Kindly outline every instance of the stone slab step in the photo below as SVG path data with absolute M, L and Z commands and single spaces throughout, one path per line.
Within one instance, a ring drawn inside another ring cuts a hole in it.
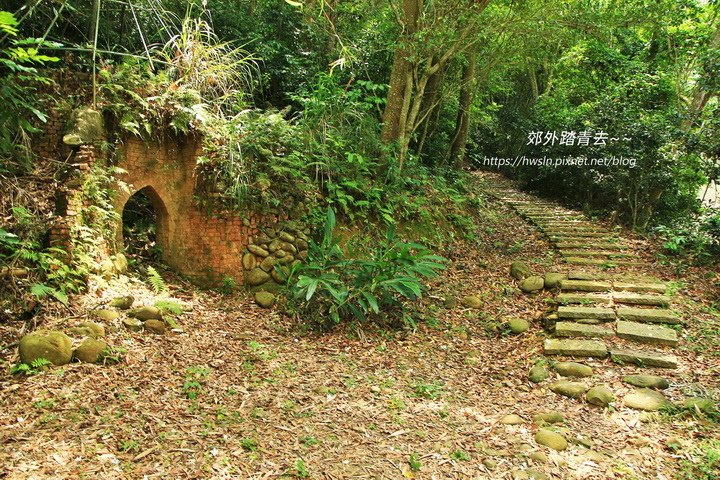
M 678 342 L 678 336 L 676 331 L 670 328 L 664 326 L 634 322 L 619 320 L 616 325 L 617 336 L 621 338 L 645 343 L 661 345 L 677 346 Z
M 561 250 L 560 253 L 563 257 L 596 257 L 617 258 L 619 259 L 624 258 L 631 257 L 631 255 L 624 253 L 620 253 L 612 251 L 607 251 L 599 250 L 601 251 L 585 250 Z
M 559 294 L 553 301 L 559 304 L 586 304 L 609 303 L 610 299 L 610 296 L 604 295 L 582 294 L 572 294 L 566 293 L 564 294 Z
M 562 280 L 560 283 L 561 290 L 568 291 L 598 292 L 610 291 L 611 287 L 610 283 L 601 281 L 583 280 Z
M 566 238 L 570 237 L 589 238 L 608 238 L 613 237 L 613 233 L 605 231 L 587 231 L 575 229 L 560 230 L 554 229 L 544 229 L 544 233 L 553 238 Z
M 678 362 L 676 355 L 625 349 L 614 349 L 610 351 L 610 356 L 613 361 L 620 364 L 630 364 L 642 367 L 677 368 Z
M 613 259 L 601 259 L 577 257 L 566 257 L 565 260 L 568 264 L 577 265 L 587 265 L 607 267 L 624 266 L 639 266 L 644 264 L 641 262 Z
M 645 309 L 629 307 L 621 307 L 617 309 L 618 318 L 622 320 L 627 320 L 646 323 L 654 323 L 677 324 L 681 323 L 680 317 L 669 309 L 657 309 L 653 308 L 649 309 Z
M 592 307 L 574 306 L 559 306 L 557 312 L 558 318 L 583 319 L 594 319 L 610 321 L 615 320 L 616 317 L 615 312 L 612 308 Z
M 564 242 L 557 242 L 555 246 L 560 249 L 571 249 L 594 250 L 625 250 L 629 247 L 618 243 L 594 243 Z
M 660 283 L 650 283 L 634 282 L 614 281 L 614 288 L 617 290 L 624 290 L 629 292 L 646 293 L 653 293 L 664 294 L 667 289 L 667 285 Z
M 563 355 L 579 357 L 594 357 L 603 358 L 608 355 L 608 350 L 604 343 L 596 340 L 557 339 L 546 339 L 544 342 L 544 353 L 550 355 Z
M 600 338 L 614 335 L 614 331 L 611 329 L 596 325 L 578 323 L 574 322 L 560 321 L 555 324 L 555 335 L 559 337 L 582 338 Z
M 663 295 L 648 294 L 625 292 L 613 292 L 611 295 L 612 299 L 615 303 L 635 305 L 655 306 L 666 307 L 670 304 L 670 297 Z

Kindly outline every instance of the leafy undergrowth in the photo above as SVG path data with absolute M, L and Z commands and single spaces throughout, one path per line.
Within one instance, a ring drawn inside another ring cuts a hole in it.
M 509 316 L 535 317 L 548 294 L 521 296 L 514 294 L 507 269 L 511 260 L 526 260 L 539 272 L 558 262 L 535 232 L 501 205 L 492 205 L 495 215 L 479 230 L 477 242 L 458 242 L 444 255 L 452 260 L 443 276 L 433 280 L 420 310 L 423 319 L 416 330 L 387 330 L 365 326 L 346 326 L 321 335 L 307 332 L 277 311 L 260 310 L 249 298 L 197 291 L 177 280 L 167 282 L 172 297 L 193 308 L 178 319 L 183 332 L 157 336 L 120 330 L 107 335 L 111 344 L 128 349 L 122 364 L 104 366 L 73 364 L 30 377 L 11 377 L 5 368 L 0 385 L 0 472 L 6 478 L 184 478 L 232 479 L 287 478 L 509 478 L 512 471 L 532 468 L 553 478 L 622 479 L 695 478 L 684 476 L 711 469 L 718 426 L 696 416 L 645 415 L 620 407 L 606 411 L 562 397 L 527 382 L 527 370 L 540 357 L 543 332 L 537 320 L 523 336 L 509 336 L 502 325 Z M 571 447 L 565 452 L 552 452 L 534 443 L 532 415 L 552 411 L 564 412 Z M 700 372 L 709 363 L 699 354 L 668 375 L 673 385 L 667 394 L 674 399 L 697 384 L 717 394 L 717 378 Z M 132 294 L 142 303 L 156 302 L 156 294 L 137 282 L 113 282 L 107 291 L 84 296 L 84 307 L 97 307 L 118 294 Z M 598 374 L 619 396 L 627 392 L 611 364 L 596 360 Z M 446 297 L 477 294 L 484 303 L 480 310 L 443 307 Z M 508 413 L 517 413 L 528 421 L 521 426 L 506 426 L 497 422 Z M 42 318 L 43 327 L 66 323 L 67 319 Z M 530 453 L 543 451 L 548 459 L 530 460 Z

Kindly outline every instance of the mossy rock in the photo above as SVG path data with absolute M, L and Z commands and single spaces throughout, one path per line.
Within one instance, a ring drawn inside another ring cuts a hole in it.
M 109 306 L 115 308 L 119 309 L 124 310 L 130 309 L 134 302 L 134 297 L 130 296 L 124 296 L 115 298 L 110 302 Z
M 535 435 L 535 440 L 538 444 L 543 445 L 558 451 L 566 450 L 568 447 L 568 443 L 565 437 L 558 433 L 545 429 L 540 429 Z
M 533 422 L 537 424 L 550 424 L 563 423 L 565 419 L 563 413 L 559 412 L 549 412 L 537 414 L 533 416 Z
M 144 306 L 131 310 L 128 314 L 129 317 L 135 318 L 144 322 L 150 320 L 162 320 L 162 314 L 161 310 L 153 306 Z
M 144 322 L 144 329 L 152 333 L 159 334 L 163 334 L 166 332 L 167 328 L 163 321 L 154 319 L 151 319 Z
M 102 309 L 100 310 L 96 310 L 91 313 L 98 318 L 107 322 L 110 322 L 120 317 L 120 313 L 114 310 L 106 309 Z
M 544 279 L 544 287 L 549 289 L 554 288 L 558 288 L 561 281 L 567 278 L 565 274 L 550 272 L 545 274 Z
M 96 323 L 92 322 L 84 322 L 75 327 L 78 331 L 83 330 L 90 333 L 86 335 L 94 338 L 99 338 L 105 336 L 106 332 L 105 327 Z
M 540 365 L 536 365 L 532 367 L 529 373 L 529 380 L 534 383 L 541 383 L 549 377 L 549 373 L 548 369 L 544 366 Z
M 42 357 L 55 365 L 63 365 L 69 363 L 72 358 L 72 339 L 62 332 L 58 331 L 47 331 L 41 330 L 23 336 L 19 343 L 19 351 L 21 363 L 30 364 L 35 360 Z
M 97 340 L 92 338 L 86 338 L 75 350 L 74 357 L 80 361 L 86 363 L 95 363 L 101 359 L 101 353 L 108 349 L 107 343 L 101 340 Z
M 544 285 L 544 281 L 543 277 L 537 276 L 530 276 L 521 281 L 519 285 L 520 290 L 526 293 L 531 293 L 536 292 L 543 289 Z
M 550 385 L 550 390 L 557 394 L 565 396 L 571 398 L 578 398 L 585 394 L 588 388 L 585 384 L 577 382 L 562 381 L 558 381 Z
M 514 278 L 518 280 L 523 280 L 528 277 L 531 273 L 530 267 L 524 262 L 518 261 L 514 261 L 516 262 L 512 262 L 510 269 L 510 275 Z
M 579 377 L 577 378 L 589 377 L 593 375 L 593 369 L 589 366 L 575 362 L 560 362 L 555 364 L 553 368 L 556 372 L 562 376 L 569 377 Z
M 132 318 L 127 318 L 122 320 L 122 322 L 125 327 L 130 331 L 134 332 L 138 332 L 142 330 L 143 328 L 143 323 L 139 320 Z
M 124 254 L 120 253 L 112 257 L 111 257 L 116 273 L 123 274 L 127 272 L 129 266 L 128 261 Z
M 260 268 L 256 267 L 245 275 L 245 283 L 249 286 L 255 286 L 260 285 L 267 282 L 271 279 L 271 275 L 266 272 Z
M 600 385 L 592 387 L 587 393 L 586 398 L 589 403 L 603 408 L 608 406 L 615 401 L 615 397 L 612 391 L 608 388 L 604 386 Z
M 508 321 L 508 326 L 512 333 L 517 334 L 523 333 L 529 329 L 530 324 L 527 320 L 519 318 L 513 318 Z
M 256 302 L 260 307 L 265 308 L 271 308 L 275 303 L 276 299 L 275 295 L 269 292 L 264 291 L 260 291 L 256 293 L 254 297 Z
M 469 295 L 462 298 L 462 305 L 468 308 L 478 309 L 482 308 L 483 302 L 479 297 L 473 295 Z
M 93 144 L 103 140 L 105 137 L 105 130 L 104 119 L 102 113 L 89 107 L 81 107 L 74 110 L 71 114 L 68 123 L 69 129 L 63 138 L 63 143 L 73 146 L 77 146 L 87 144 Z
M 445 297 L 443 304 L 445 308 L 450 309 L 457 307 L 458 303 L 458 301 L 456 297 L 452 295 L 448 295 L 450 296 Z
M 634 386 L 644 388 L 652 388 L 662 390 L 669 388 L 669 383 L 667 379 L 659 376 L 639 374 L 637 375 L 630 375 L 623 377 L 623 382 L 627 383 Z

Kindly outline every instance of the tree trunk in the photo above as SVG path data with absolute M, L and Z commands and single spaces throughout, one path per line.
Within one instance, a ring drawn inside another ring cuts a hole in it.
M 381 135 L 382 141 L 389 144 L 399 140 L 402 133 L 401 123 L 403 108 L 407 96 L 412 94 L 412 81 L 408 84 L 407 78 L 411 73 L 411 64 L 408 59 L 409 53 L 409 42 L 416 31 L 420 12 L 422 8 L 422 0 L 403 0 L 403 31 L 399 40 L 399 44 L 395 50 L 392 66 L 386 105 L 383 115 L 383 126 Z
M 450 149 L 450 162 L 457 168 L 461 168 L 465 166 L 465 152 L 467 143 L 470 124 L 470 113 L 472 105 L 475 85 L 476 56 L 474 52 L 470 51 L 467 56 L 467 62 L 463 69 L 459 99 L 459 105 L 456 122 L 455 134 Z
M 438 100 L 438 96 L 445 72 L 444 70 L 440 70 L 431 76 L 428 82 L 424 96 L 422 101 L 420 123 L 422 126 L 422 133 L 417 146 L 417 155 L 421 155 L 427 138 L 429 134 L 434 128 L 434 113 L 438 108 L 439 104 Z

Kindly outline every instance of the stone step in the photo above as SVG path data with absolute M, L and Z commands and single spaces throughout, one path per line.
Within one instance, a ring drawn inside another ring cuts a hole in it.
M 560 283 L 561 290 L 568 291 L 600 292 L 609 291 L 611 290 L 611 286 L 609 282 L 586 280 L 562 280 Z
M 616 317 L 615 312 L 612 308 L 592 307 L 574 306 L 560 306 L 557 310 L 558 318 L 583 319 L 593 319 L 611 321 L 615 320 Z
M 571 249 L 594 250 L 625 250 L 629 247 L 618 243 L 596 243 L 562 242 L 558 242 L 554 245 L 560 249 Z
M 657 309 L 653 308 L 649 309 L 645 309 L 629 307 L 621 307 L 617 309 L 618 318 L 622 320 L 626 320 L 649 323 L 681 324 L 681 320 L 680 317 L 669 309 Z
M 614 331 L 611 329 L 596 325 L 577 323 L 576 322 L 560 321 L 555 324 L 555 335 L 559 337 L 584 338 L 600 338 L 614 335 Z
M 648 283 L 632 282 L 616 281 L 612 283 L 616 290 L 624 290 L 629 292 L 646 293 L 653 293 L 664 294 L 667 289 L 667 285 L 660 283 Z
M 636 293 L 624 292 L 613 292 L 611 295 L 612 299 L 615 303 L 636 305 L 655 306 L 666 307 L 670 304 L 670 299 L 668 296 L 660 295 Z
M 613 259 L 600 259 L 576 257 L 566 257 L 565 259 L 566 263 L 574 265 L 588 265 L 606 267 L 606 268 L 621 266 L 639 266 L 644 264 L 641 262 Z
M 544 342 L 544 353 L 550 355 L 563 355 L 579 357 L 594 357 L 603 358 L 608 356 L 608 350 L 604 343 L 596 340 L 555 339 L 546 339 Z
M 573 270 L 568 273 L 568 280 L 578 280 L 601 281 L 606 281 L 610 279 L 608 275 L 599 273 L 594 271 L 577 270 Z
M 678 336 L 676 331 L 670 328 L 658 325 L 649 324 L 619 320 L 616 325 L 616 331 L 618 337 L 643 343 L 662 345 L 677 346 L 678 342 Z
M 624 253 L 620 253 L 611 251 L 607 251 L 599 250 L 601 251 L 585 250 L 561 250 L 560 253 L 563 257 L 595 257 L 618 258 L 624 258 L 631 257 L 631 255 Z
M 677 368 L 678 362 L 676 355 L 625 349 L 614 349 L 610 351 L 610 356 L 613 361 L 620 364 L 630 364 L 642 367 Z
M 548 236 L 549 240 L 554 243 L 577 243 L 581 244 L 589 241 L 598 242 L 612 242 L 615 240 L 610 237 L 595 237 L 591 238 L 568 234 L 567 236 Z
M 606 295 L 580 294 L 569 294 L 559 294 L 553 301 L 559 304 L 588 304 L 605 303 L 609 303 L 610 297 Z
M 544 233 L 552 238 L 565 238 L 569 237 L 590 238 L 604 238 L 613 237 L 613 233 L 606 231 L 587 231 L 571 229 L 564 230 L 550 229 L 544 229 Z

